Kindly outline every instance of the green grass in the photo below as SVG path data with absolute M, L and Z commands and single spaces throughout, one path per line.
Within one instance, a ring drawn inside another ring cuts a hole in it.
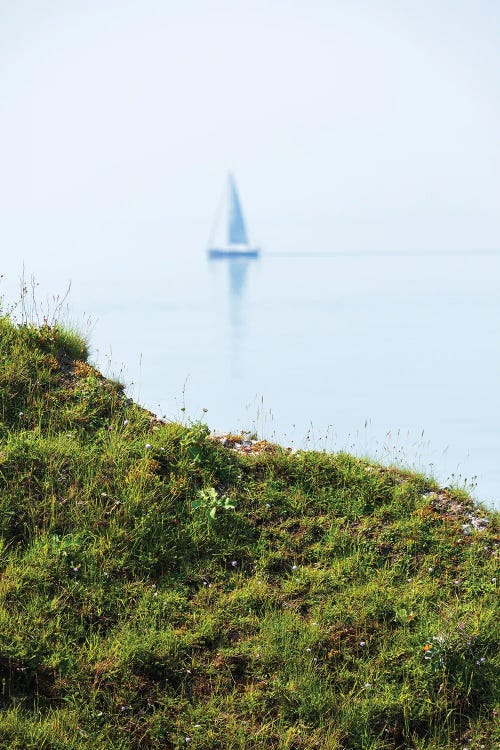
M 499 517 L 479 507 L 462 491 L 441 490 L 429 478 L 368 463 L 346 454 L 296 453 L 265 444 L 248 456 L 220 445 L 203 424 L 162 423 L 127 398 L 119 384 L 105 379 L 87 362 L 88 348 L 78 335 L 58 327 L 19 326 L 2 317 L 0 331 L 0 748 L 28 750 L 167 748 L 226 749 L 407 749 L 494 748 L 498 742 L 496 672 L 498 665 L 497 557 Z M 489 519 L 480 530 L 468 525 L 470 516 Z

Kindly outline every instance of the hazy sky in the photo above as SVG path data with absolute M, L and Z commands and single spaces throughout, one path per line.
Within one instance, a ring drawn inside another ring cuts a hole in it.
M 390 251 L 498 249 L 500 245 L 499 177 L 500 173 L 500 3 L 496 0 L 229 0 L 0 0 L 0 240 L 7 267 L 23 258 L 36 273 L 46 262 L 70 276 L 93 260 L 98 268 L 119 260 L 134 262 L 203 252 L 228 167 L 235 171 L 252 237 L 270 251 L 386 250 Z

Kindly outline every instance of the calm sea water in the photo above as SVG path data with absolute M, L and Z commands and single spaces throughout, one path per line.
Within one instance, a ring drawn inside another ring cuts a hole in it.
M 105 278 L 96 271 L 74 281 L 70 306 L 72 319 L 82 319 L 84 310 L 96 321 L 91 336 L 95 359 L 104 371 L 120 375 L 129 385 L 129 393 L 154 411 L 170 418 L 203 418 L 215 431 L 253 430 L 261 436 L 292 446 L 331 450 L 342 449 L 423 470 L 445 483 L 473 483 L 475 496 L 489 504 L 500 499 L 500 346 L 500 255 L 475 253 L 459 255 L 268 254 L 256 261 L 230 260 L 208 261 L 203 254 L 141 267 L 116 269 Z

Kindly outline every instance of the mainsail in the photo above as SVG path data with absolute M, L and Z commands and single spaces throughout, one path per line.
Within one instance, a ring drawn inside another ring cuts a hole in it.
M 248 244 L 248 240 L 241 206 L 234 178 L 230 174 L 229 179 L 229 210 L 228 233 L 228 241 L 230 245 L 235 244 L 239 244 L 244 245 Z
M 209 241 L 208 252 L 209 258 L 257 258 L 260 253 L 260 248 L 250 243 L 248 237 L 240 201 L 234 178 L 229 173 L 227 189 L 224 193 L 224 197 L 216 214 Z M 216 230 L 222 225 L 227 235 L 223 238 L 216 239 Z M 223 214 L 224 220 L 220 221 Z

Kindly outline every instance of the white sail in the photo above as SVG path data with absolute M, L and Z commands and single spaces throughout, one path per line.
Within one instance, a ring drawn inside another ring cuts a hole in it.
M 228 240 L 229 244 L 248 244 L 248 240 L 243 215 L 236 185 L 233 176 L 229 175 L 229 211 L 228 234 Z
M 227 234 L 227 239 L 226 243 L 216 244 L 211 239 L 208 251 L 210 258 L 223 257 L 257 257 L 260 251 L 258 247 L 253 246 L 249 241 L 242 209 L 234 177 L 230 173 L 228 181 L 227 204 L 226 210 Z M 215 233 L 215 226 L 211 236 L 213 237 Z

